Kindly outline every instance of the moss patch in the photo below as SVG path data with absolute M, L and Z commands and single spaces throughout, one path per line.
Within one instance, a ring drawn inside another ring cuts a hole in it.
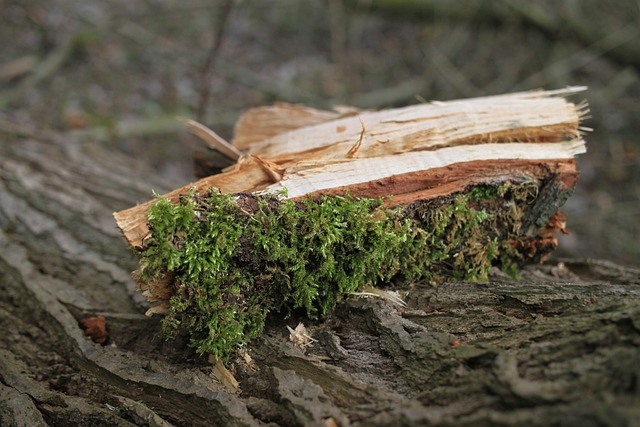
M 278 200 L 275 196 L 257 196 L 249 194 L 223 195 L 215 190 L 203 195 L 185 194 L 175 204 L 163 199 L 157 200 L 148 212 L 149 235 L 139 253 L 141 261 L 137 276 L 142 289 L 153 289 L 152 283 L 162 283 L 169 287 L 170 307 L 163 321 L 165 331 L 170 335 L 181 329 L 188 331 L 192 344 L 199 353 L 210 353 L 224 359 L 233 349 L 256 337 L 263 329 L 268 312 L 287 312 L 301 307 L 311 317 L 326 316 L 341 297 L 364 287 L 395 281 L 407 283 L 418 279 L 439 280 L 484 280 L 493 264 L 511 271 L 525 258 L 512 243 L 518 236 L 521 212 L 518 206 L 536 195 L 523 190 L 523 185 L 505 184 L 499 187 L 481 186 L 443 200 L 421 202 L 402 208 L 386 208 L 382 200 L 335 197 L 309 198 L 298 202 Z

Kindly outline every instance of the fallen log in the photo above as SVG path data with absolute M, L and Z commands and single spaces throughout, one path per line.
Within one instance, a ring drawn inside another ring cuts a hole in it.
M 149 202 L 114 214 L 122 233 L 143 259 L 134 277 L 149 301 L 159 303 L 147 313 L 166 313 L 164 324 L 169 333 L 186 327 L 198 352 L 223 357 L 261 332 L 268 312 L 302 308 L 311 316 L 328 314 L 341 296 L 394 280 L 406 284 L 416 280 L 483 280 L 493 265 L 514 274 L 522 263 L 543 261 L 558 245 L 554 233 L 565 232 L 564 216 L 558 209 L 570 195 L 578 178 L 574 157 L 585 151 L 579 120 L 586 114 L 586 104 L 573 104 L 564 97 L 582 89 L 570 88 L 561 91 L 524 93 L 430 104 L 373 112 L 348 109 L 333 113 L 286 105 L 251 111 L 238 122 L 234 146 L 229 146 L 211 131 L 212 142 L 239 159 L 233 167 Z M 207 132 L 198 126 L 195 131 L 206 136 Z
M 111 212 L 147 199 L 149 188 L 167 191 L 177 186 L 137 160 L 91 142 L 69 141 L 65 135 L 0 121 L 0 326 L 0 425 L 105 426 L 160 425 L 190 426 L 305 425 L 374 426 L 406 425 L 463 426 L 633 425 L 640 417 L 639 361 L 640 355 L 640 270 L 594 260 L 567 260 L 525 267 L 517 280 L 493 270 L 487 283 L 450 282 L 435 286 L 419 281 L 402 294 L 406 307 L 371 298 L 345 298 L 328 321 L 316 322 L 304 317 L 270 318 L 262 335 L 251 343 L 249 364 L 243 356 L 227 365 L 239 383 L 240 392 L 234 392 L 219 382 L 206 357 L 198 357 L 181 339 L 166 341 L 160 333 L 160 318 L 143 316 L 148 306 L 135 291 L 129 272 L 138 264 L 113 223 Z M 104 316 L 108 337 L 103 346 L 82 330 L 86 319 Z M 302 320 L 313 345 L 296 347 L 286 326 L 293 328 Z

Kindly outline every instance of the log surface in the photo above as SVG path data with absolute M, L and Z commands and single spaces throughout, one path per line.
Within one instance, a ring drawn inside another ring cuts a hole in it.
M 147 200 L 151 189 L 164 192 L 175 186 L 135 162 L 90 144 L 72 144 L 59 137 L 5 124 L 0 132 L 0 410 L 0 425 L 67 426 L 354 425 L 607 425 L 616 426 L 637 425 L 640 421 L 640 270 L 592 260 L 568 260 L 525 270 L 517 281 L 495 273 L 489 283 L 450 283 L 437 287 L 419 283 L 408 289 L 406 309 L 375 299 L 348 299 L 326 322 L 312 322 L 303 318 L 271 319 L 264 335 L 250 346 L 251 364 L 237 362 L 234 373 L 241 389 L 234 393 L 210 375 L 213 369 L 207 360 L 193 354 L 181 339 L 166 342 L 159 333 L 159 319 L 142 316 L 146 307 L 135 294 L 129 273 L 136 263 L 111 218 L 111 212 Z M 81 320 L 103 315 L 108 336 L 104 347 L 84 335 Z M 292 345 L 286 325 L 293 327 L 302 320 L 316 342 L 305 350 Z

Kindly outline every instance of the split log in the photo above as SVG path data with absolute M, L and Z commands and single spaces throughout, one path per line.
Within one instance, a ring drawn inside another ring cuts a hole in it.
M 199 181 L 192 189 L 178 189 L 150 208 L 148 203 L 114 215 L 127 240 L 140 252 L 141 264 L 134 276 L 147 300 L 158 303 L 147 314 L 166 313 L 166 329 L 186 328 L 197 351 L 223 357 L 261 332 L 267 313 L 303 307 L 309 316 L 326 315 L 341 296 L 383 283 L 418 280 L 483 280 L 493 264 L 512 273 L 519 263 L 543 261 L 558 245 L 553 233 L 564 231 L 564 215 L 557 213 L 578 180 L 573 156 L 585 151 L 579 124 L 587 106 L 574 104 L 562 97 L 582 89 L 570 88 L 562 91 L 525 93 L 421 105 L 373 112 L 342 109 L 342 116 L 283 104 L 251 111 L 238 123 L 235 143 L 248 150 L 245 158 L 237 148 L 197 123 L 189 122 L 190 129 L 238 163 L 227 171 Z M 264 196 L 279 194 L 298 203 L 285 203 Z M 366 200 L 385 198 L 387 209 Z M 236 192 L 236 198 L 218 197 L 217 192 Z M 205 186 L 218 187 L 213 194 Z
M 495 272 L 487 283 L 447 283 L 437 287 L 417 282 L 405 297 L 406 309 L 381 300 L 346 298 L 329 321 L 320 323 L 298 318 L 269 320 L 264 335 L 251 345 L 252 364 L 238 363 L 234 374 L 241 390 L 234 393 L 211 376 L 212 366 L 179 340 L 165 341 L 160 334 L 160 320 L 142 315 L 148 306 L 135 294 L 129 272 L 137 263 L 114 226 L 110 213 L 147 199 L 150 188 L 165 192 L 176 186 L 135 160 L 89 143 L 70 143 L 63 136 L 0 122 L 0 425 L 101 426 L 165 425 L 188 426 L 235 425 L 571 425 L 633 425 L 640 418 L 639 364 L 640 354 L 640 270 L 592 260 L 571 260 L 525 269 L 518 281 Z M 82 319 L 104 316 L 108 339 L 102 346 L 84 335 Z M 293 328 L 302 319 L 308 335 L 318 341 L 303 350 L 289 340 L 288 324 Z
M 580 119 L 586 112 L 586 104 L 575 105 L 562 97 L 585 89 L 577 87 L 556 91 L 539 91 L 446 102 L 439 102 L 376 112 L 361 112 L 347 108 L 334 113 L 281 104 L 269 109 L 261 108 L 249 112 L 238 122 L 234 143 L 248 154 L 223 173 L 208 177 L 175 190 L 164 196 L 174 201 L 192 188 L 201 193 L 214 186 L 224 193 L 257 192 L 277 193 L 286 187 L 290 198 L 322 194 L 346 194 L 364 197 L 388 196 L 397 204 L 407 204 L 413 201 L 445 196 L 473 185 L 524 178 L 544 180 L 560 175 L 560 185 L 573 189 L 577 176 L 573 157 L 586 149 L 581 138 Z M 146 231 L 146 215 L 151 201 L 114 214 L 118 225 L 131 246 L 139 246 Z

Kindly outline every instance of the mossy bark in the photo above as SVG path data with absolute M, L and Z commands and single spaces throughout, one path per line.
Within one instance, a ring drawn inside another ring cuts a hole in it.
M 280 199 L 276 196 L 245 193 L 221 195 L 215 188 L 204 194 L 192 192 L 180 196 L 177 203 L 161 198 L 148 210 L 148 234 L 137 249 L 141 259 L 139 268 L 134 275 L 140 289 L 150 301 L 161 303 L 153 310 L 164 312 L 165 329 L 171 336 L 181 329 L 189 334 L 192 344 L 200 354 L 208 353 L 225 360 L 236 350 L 261 334 L 268 313 L 287 314 L 301 307 L 311 319 L 326 317 L 340 300 L 367 287 L 389 286 L 402 287 L 419 280 L 435 283 L 456 280 L 486 280 L 493 265 L 515 276 L 521 264 L 542 260 L 555 248 L 554 225 L 545 229 L 551 216 L 557 215 L 557 194 L 543 189 L 554 185 L 527 178 L 519 182 L 506 181 L 468 187 L 464 191 L 435 199 L 417 201 L 405 206 L 391 206 L 393 200 L 331 196 L 306 197 L 297 201 Z M 528 220 L 534 224 L 535 231 L 531 232 Z

